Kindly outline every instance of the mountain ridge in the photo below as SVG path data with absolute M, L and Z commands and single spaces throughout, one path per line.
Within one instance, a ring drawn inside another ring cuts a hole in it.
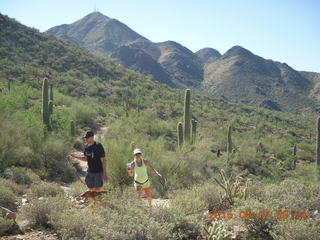
M 173 87 L 183 88 L 190 87 L 210 94 L 217 97 L 222 97 L 231 101 L 239 101 L 247 104 L 260 106 L 272 100 L 272 106 L 278 106 L 276 110 L 295 111 L 313 110 L 317 104 L 319 98 L 314 95 L 320 91 L 312 89 L 317 85 L 317 90 L 320 85 L 310 78 L 319 79 L 310 74 L 301 74 L 286 64 L 263 58 L 240 46 L 233 46 L 223 54 L 213 48 L 207 47 L 194 52 L 174 41 L 153 42 L 138 34 L 134 36 L 130 33 L 135 32 L 127 26 L 124 28 L 120 27 L 125 33 L 117 30 L 122 23 L 117 20 L 113 29 L 108 25 L 103 25 L 110 30 L 104 32 L 99 29 L 99 21 L 111 21 L 109 17 L 104 18 L 102 13 L 92 13 L 81 19 L 84 26 L 86 21 L 90 23 L 91 30 L 99 33 L 103 32 L 100 38 L 110 38 L 109 41 L 97 41 L 86 45 L 77 39 L 73 40 L 73 43 L 81 45 L 95 52 L 112 59 L 128 68 L 150 76 L 155 80 Z M 75 23 L 63 27 L 67 36 L 52 33 L 52 28 L 46 32 L 65 39 L 74 38 Z M 91 25 L 93 18 L 96 24 Z M 299 102 L 295 100 L 294 95 L 296 95 Z

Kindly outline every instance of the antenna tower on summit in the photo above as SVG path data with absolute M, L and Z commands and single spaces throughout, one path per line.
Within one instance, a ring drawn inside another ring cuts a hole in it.
M 96 6 L 96 2 L 94 5 L 94 12 L 98 12 L 99 11 L 97 7 Z

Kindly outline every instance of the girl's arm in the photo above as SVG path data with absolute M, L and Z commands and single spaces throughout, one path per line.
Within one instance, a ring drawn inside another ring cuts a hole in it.
M 149 169 L 153 171 L 151 172 L 153 172 L 160 177 L 162 177 L 162 175 L 155 169 L 153 167 L 149 161 L 148 160 L 144 160 L 144 162 Z

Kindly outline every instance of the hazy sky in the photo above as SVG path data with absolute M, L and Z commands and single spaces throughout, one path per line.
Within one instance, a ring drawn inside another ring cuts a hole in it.
M 71 23 L 92 12 L 95 7 L 106 16 L 117 19 L 142 35 L 155 42 L 170 40 L 176 41 L 195 52 L 204 47 L 212 47 L 223 53 L 233 46 L 238 45 L 245 47 L 254 53 L 268 59 L 285 62 L 297 70 L 320 71 L 320 0 L 196 0 L 68 0 L 0 0 L 0 12 L 9 16 L 28 26 L 44 31 L 54 26 L 66 23 Z

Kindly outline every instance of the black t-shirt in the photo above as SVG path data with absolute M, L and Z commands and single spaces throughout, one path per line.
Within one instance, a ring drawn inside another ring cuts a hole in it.
M 103 147 L 101 143 L 97 142 L 94 142 L 94 144 L 90 146 L 86 146 L 84 152 L 84 156 L 88 157 L 87 158 L 88 166 L 88 172 L 94 172 L 92 173 L 102 172 L 103 170 L 101 159 L 103 157 L 105 157 L 105 152 Z

